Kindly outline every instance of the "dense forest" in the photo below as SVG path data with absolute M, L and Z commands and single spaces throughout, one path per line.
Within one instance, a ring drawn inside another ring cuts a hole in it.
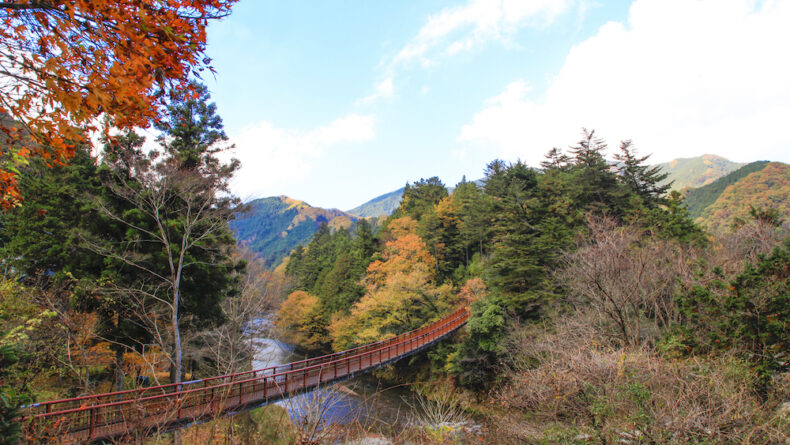
M 495 160 L 488 165 L 481 185 L 463 180 L 450 194 L 437 177 L 407 185 L 400 205 L 374 234 L 364 219 L 349 231 L 322 227 L 309 244 L 292 252 L 286 267 L 291 293 L 280 308 L 277 323 L 287 338 L 314 352 L 339 350 L 396 335 L 436 319 L 461 304 L 470 303 L 473 311 L 467 329 L 434 349 L 382 373 L 382 379 L 428 382 L 426 392 L 448 385 L 455 387 L 457 404 L 482 415 L 498 432 L 500 441 L 539 443 L 608 443 L 626 440 L 630 443 L 773 443 L 786 439 L 788 416 L 777 414 L 787 396 L 790 343 L 790 240 L 784 241 L 783 219 L 775 209 L 753 207 L 749 216 L 713 236 L 693 222 L 679 192 L 671 192 L 659 167 L 649 167 L 626 140 L 612 162 L 605 160 L 606 142 L 587 130 L 580 141 L 566 153 L 553 148 L 539 169 Z
M 89 147 L 81 144 L 68 164 L 52 167 L 37 159 L 19 172 L 18 186 L 23 204 L 7 209 L 0 217 L 0 235 L 4 271 L 0 309 L 0 338 L 2 342 L 2 436 L 11 440 L 19 434 L 21 424 L 10 421 L 20 415 L 19 405 L 56 398 L 90 394 L 229 373 L 250 368 L 251 337 L 259 334 L 248 322 L 271 308 L 278 294 L 277 283 L 256 256 L 239 249 L 228 222 L 242 208 L 227 186 L 239 162 L 221 162 L 217 156 L 228 146 L 223 126 L 205 86 L 193 83 L 189 90 L 175 90 L 170 97 L 165 117 L 156 124 L 161 133 L 154 149 L 144 149 L 145 139 L 131 130 L 106 139 L 98 156 L 92 155 Z
M 309 241 L 323 222 L 331 228 L 341 228 L 348 229 L 358 217 L 335 209 L 324 209 L 310 206 L 306 203 L 283 196 L 257 199 L 247 203 L 244 209 L 236 214 L 230 225 L 238 242 L 254 253 L 272 268 L 278 266 L 287 255 L 296 247 Z

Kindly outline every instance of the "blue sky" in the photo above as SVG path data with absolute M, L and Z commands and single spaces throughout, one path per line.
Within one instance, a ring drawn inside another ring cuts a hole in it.
M 346 209 L 423 177 L 438 176 L 450 186 L 465 176 L 479 179 L 486 164 L 494 158 L 521 159 L 535 166 L 552 146 L 566 147 L 576 140 L 582 126 L 595 129 L 613 145 L 628 137 L 656 162 L 713 152 L 741 162 L 762 159 L 790 161 L 790 151 L 784 131 L 790 119 L 790 63 L 786 55 L 790 34 L 790 1 L 722 0 L 651 0 L 617 1 L 570 0 L 358 1 L 287 1 L 240 0 L 230 17 L 209 26 L 208 53 L 218 74 L 206 80 L 243 166 L 234 182 L 234 191 L 245 199 L 284 194 L 318 206 Z

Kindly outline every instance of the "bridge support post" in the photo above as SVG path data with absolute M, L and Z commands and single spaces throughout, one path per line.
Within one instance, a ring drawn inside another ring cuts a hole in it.
M 93 409 L 90 409 L 90 414 L 89 435 L 89 440 L 92 440 L 94 436 L 95 426 L 95 408 L 91 408 Z
M 214 392 L 215 388 L 212 386 L 210 394 L 211 399 L 210 401 L 210 405 L 212 413 L 212 415 L 215 414 L 216 410 L 215 394 Z

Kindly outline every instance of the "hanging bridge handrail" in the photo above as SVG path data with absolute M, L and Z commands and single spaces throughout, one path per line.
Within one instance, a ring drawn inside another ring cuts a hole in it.
M 194 388 L 170 393 L 159 394 L 137 399 L 128 399 L 97 405 L 92 405 L 47 413 L 38 414 L 32 417 L 38 419 L 61 416 L 68 414 L 85 411 L 105 409 L 135 403 L 142 403 L 156 400 L 172 398 L 176 396 L 182 397 L 186 395 L 201 393 L 211 390 L 236 386 L 241 386 L 247 383 L 263 381 L 272 379 L 276 382 L 278 377 L 293 375 L 302 375 L 314 370 L 361 359 L 379 352 L 382 348 L 369 351 L 340 359 L 294 370 L 290 370 L 276 374 L 265 375 L 248 379 L 229 382 L 214 386 Z M 443 325 L 418 335 L 407 337 L 396 343 L 384 346 L 383 349 L 392 348 L 412 341 L 416 339 L 428 337 L 432 334 L 446 329 L 450 330 L 456 327 L 453 323 L 468 318 L 463 314 L 459 314 L 459 311 L 441 321 Z M 298 383 L 298 379 L 292 379 Z M 432 327 L 434 324 L 425 327 Z M 412 351 L 408 349 L 407 353 Z
M 316 369 L 323 365 L 332 365 L 364 356 L 369 353 L 396 345 L 400 345 L 418 336 L 423 336 L 428 332 L 436 332 L 438 326 L 452 323 L 467 309 L 462 307 L 446 317 L 432 323 L 388 339 L 331 354 L 290 363 L 237 373 L 184 382 L 180 384 L 169 384 L 143 388 L 38 403 L 27 406 L 28 411 L 33 411 L 29 408 L 45 408 L 44 412 L 30 412 L 26 418 L 32 417 L 36 418 L 47 417 L 80 411 L 91 408 L 95 408 L 154 399 L 170 397 L 176 394 L 188 394 L 197 391 L 230 387 L 241 382 L 247 382 L 263 380 L 276 377 L 292 375 L 301 371 Z M 103 398 L 143 394 L 147 392 L 179 387 L 183 387 L 180 391 L 173 391 L 142 397 L 125 398 L 118 400 L 87 404 Z M 69 403 L 82 403 L 78 406 L 61 409 L 52 409 L 57 405 L 62 405 Z M 209 386 L 208 382 L 230 379 L 229 381 Z M 202 383 L 201 387 L 185 389 L 183 388 Z M 239 379 L 241 376 L 251 376 L 253 378 Z M 307 364 L 297 369 L 293 366 Z
M 398 335 L 388 339 L 325 355 L 306 359 L 284 364 L 224 375 L 191 380 L 186 382 L 166 384 L 120 391 L 82 396 L 35 403 L 24 407 L 36 414 L 65 411 L 71 408 L 57 408 L 58 405 L 78 404 L 77 409 L 88 402 L 91 406 L 102 405 L 109 402 L 98 400 L 103 399 L 123 397 L 123 400 L 140 400 L 139 394 L 158 392 L 162 394 L 171 394 L 178 391 L 167 391 L 201 383 L 206 387 L 213 382 L 228 379 L 234 381 L 246 375 L 259 376 L 257 374 L 272 375 L 286 368 L 290 371 L 304 368 L 316 364 L 333 361 L 343 356 L 357 354 L 366 350 L 374 350 L 415 334 L 420 331 L 438 324 L 446 320 L 446 318 Z M 451 317 L 466 309 L 462 308 L 449 315 Z M 221 386 L 222 382 L 211 386 Z

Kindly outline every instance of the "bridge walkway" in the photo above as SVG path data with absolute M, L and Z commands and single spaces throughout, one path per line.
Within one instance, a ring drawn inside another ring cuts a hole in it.
M 235 374 L 175 384 L 45 402 L 32 405 L 26 408 L 25 429 L 28 437 L 39 439 L 49 438 L 68 443 L 80 443 L 150 432 L 176 429 L 188 424 L 220 417 L 228 413 L 259 406 L 309 390 L 324 384 L 339 381 L 401 359 L 428 347 L 446 337 L 465 324 L 469 316 L 468 308 L 462 307 L 443 319 L 387 340 L 337 353 L 282 365 Z

